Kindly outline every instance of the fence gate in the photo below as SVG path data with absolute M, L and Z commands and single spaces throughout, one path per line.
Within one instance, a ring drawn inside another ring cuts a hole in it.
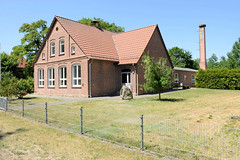
M 7 109 L 7 97 L 0 97 L 0 110 L 2 110 L 6 111 Z

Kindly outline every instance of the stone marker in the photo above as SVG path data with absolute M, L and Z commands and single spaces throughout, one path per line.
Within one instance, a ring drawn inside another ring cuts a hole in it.
M 133 95 L 131 91 L 127 86 L 123 85 L 120 91 L 120 97 L 124 100 L 128 100 L 133 99 Z

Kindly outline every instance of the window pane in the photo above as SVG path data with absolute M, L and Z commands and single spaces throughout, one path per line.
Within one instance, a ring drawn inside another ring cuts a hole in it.
M 66 67 L 64 67 L 64 76 L 62 77 L 66 78 L 67 76 L 66 71 Z
M 81 68 L 79 64 L 78 67 L 78 77 L 81 77 Z
M 42 79 L 44 79 L 44 70 L 42 70 Z
M 60 73 L 61 73 L 60 77 L 63 78 L 63 72 L 64 68 L 61 68 Z
M 54 78 L 54 69 L 52 69 L 52 75 L 53 73 L 52 78 L 53 80 Z
M 65 44 L 61 45 L 61 52 L 64 52 L 64 45 Z
M 81 85 L 81 79 L 78 79 L 78 85 Z
M 122 83 L 127 83 L 127 74 L 122 74 Z
M 73 83 L 75 85 L 77 85 L 77 80 L 74 80 Z
M 77 76 L 77 66 L 74 66 L 74 72 L 73 77 L 76 78 Z

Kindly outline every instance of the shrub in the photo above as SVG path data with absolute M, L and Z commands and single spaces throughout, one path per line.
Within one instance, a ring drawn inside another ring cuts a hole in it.
M 5 97 L 9 97 L 16 96 L 18 98 L 24 98 L 22 97 L 28 94 L 33 92 L 33 78 L 23 79 L 18 79 L 10 74 L 5 74 L 3 77 L 2 81 L 0 83 L 0 95 Z
M 220 89 L 240 90 L 240 69 L 214 69 L 202 70 L 200 69 L 198 73 L 196 75 L 196 86 L 201 88 Z
M 14 95 L 19 98 L 21 98 L 19 99 L 23 98 L 23 96 L 27 95 L 28 91 L 32 89 L 31 88 L 28 80 L 24 79 L 19 79 L 21 80 L 18 80 L 16 84 L 15 91 Z

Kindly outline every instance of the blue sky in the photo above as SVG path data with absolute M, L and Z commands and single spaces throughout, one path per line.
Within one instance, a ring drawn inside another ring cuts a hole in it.
M 198 28 L 199 24 L 205 23 L 206 25 L 207 56 L 208 58 L 214 53 L 219 57 L 226 56 L 227 52 L 231 51 L 233 43 L 240 37 L 240 8 L 239 10 L 240 0 L 203 0 L 199 1 L 191 0 L 143 0 L 145 1 L 137 0 L 107 1 L 103 0 L 99 1 L 95 0 L 90 0 L 84 1 L 78 0 L 74 1 L 48 0 L 35 1 L 29 0 L 22 1 L 16 0 L 0 0 L 0 36 L 1 50 L 10 53 L 13 46 L 20 44 L 20 39 L 24 36 L 18 32 L 19 27 L 24 23 L 30 23 L 42 19 L 47 21 L 49 26 L 54 16 L 56 15 L 79 21 L 83 17 L 90 18 L 95 17 L 99 17 L 109 22 L 113 22 L 117 25 L 124 26 L 126 31 L 127 31 L 155 24 L 158 24 L 165 43 L 167 48 L 177 46 L 191 52 L 194 59 L 199 57 L 199 45 Z

